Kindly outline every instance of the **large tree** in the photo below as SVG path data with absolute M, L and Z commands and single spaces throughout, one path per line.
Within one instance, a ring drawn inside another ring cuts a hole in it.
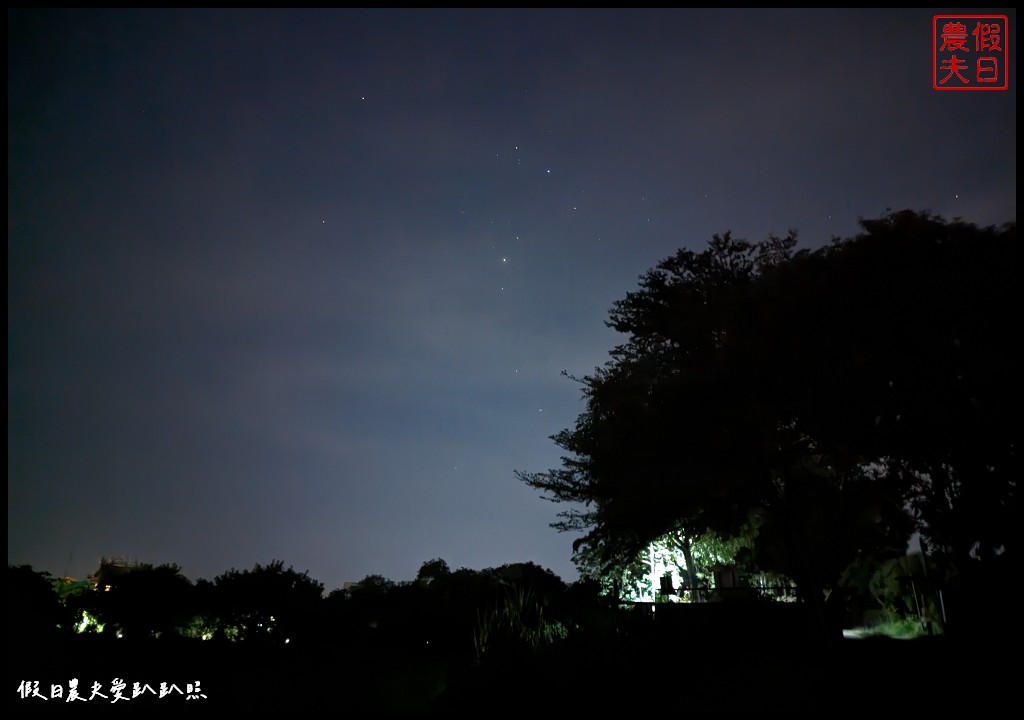
M 796 235 L 752 243 L 725 234 L 714 238 L 702 252 L 680 250 L 641 277 L 640 287 L 613 305 L 608 325 L 627 336 L 605 365 L 580 380 L 586 405 L 575 426 L 552 437 L 567 453 L 559 469 L 517 475 L 552 500 L 574 504 L 554 526 L 588 531 L 574 547 L 617 567 L 628 563 L 651 541 L 673 531 L 692 538 L 709 531 L 728 536 L 757 525 L 753 555 L 764 569 L 786 572 L 814 600 L 857 556 L 904 553 L 913 512 L 923 535 L 961 561 L 967 552 L 1006 553 L 1013 539 L 1015 444 L 1009 413 L 1016 403 L 1016 351 L 1006 319 L 1013 304 L 1015 224 L 995 230 L 907 211 L 864 222 L 859 236 L 795 253 Z
M 519 473 L 521 479 L 555 500 L 582 504 L 563 513 L 557 528 L 589 530 L 574 549 L 595 554 L 606 566 L 625 567 L 652 541 L 674 531 L 690 539 L 711 530 L 737 532 L 749 507 L 760 505 L 772 487 L 761 448 L 775 431 L 772 419 L 753 403 L 749 385 L 756 380 L 733 350 L 752 285 L 767 269 L 789 259 L 796 237 L 773 238 L 758 245 L 726 235 L 715 236 L 703 253 L 681 250 L 641 277 L 640 288 L 614 304 L 607 324 L 629 338 L 611 351 L 611 361 L 580 381 L 587 406 L 573 429 L 563 431 L 552 439 L 570 454 L 559 469 L 538 473 Z M 683 546 L 689 568 L 694 565 L 687 545 Z

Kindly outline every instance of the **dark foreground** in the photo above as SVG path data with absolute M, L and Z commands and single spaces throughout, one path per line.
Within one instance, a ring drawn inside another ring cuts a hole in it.
M 18 712 L 70 713 L 91 710 L 105 713 L 235 711 L 328 712 L 427 711 L 460 713 L 473 710 L 601 712 L 613 708 L 632 708 L 641 712 L 823 713 L 865 717 L 895 711 L 924 712 L 969 710 L 972 714 L 1001 709 L 1017 679 L 1015 648 L 1002 640 L 954 642 L 945 637 L 916 640 L 844 640 L 793 644 L 778 640 L 733 642 L 727 647 L 710 643 L 671 643 L 650 637 L 597 644 L 564 643 L 530 655 L 496 657 L 479 664 L 422 649 L 350 646 L 346 648 L 250 647 L 238 644 L 154 641 L 143 645 L 79 638 L 46 647 L 8 647 L 8 708 Z M 85 700 L 67 702 L 71 679 Z M 122 680 L 121 701 L 111 686 Z M 143 694 L 132 698 L 135 682 Z M 95 684 L 99 695 L 89 700 Z

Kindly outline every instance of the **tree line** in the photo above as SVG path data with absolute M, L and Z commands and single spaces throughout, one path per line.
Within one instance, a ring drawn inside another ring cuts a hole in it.
M 497 648 L 532 647 L 564 637 L 575 616 L 597 602 L 598 596 L 591 582 L 565 584 L 556 574 L 531 562 L 508 564 L 496 568 L 451 570 L 443 559 L 424 561 L 414 581 L 397 582 L 372 574 L 357 583 L 325 593 L 323 583 L 277 560 L 242 571 L 232 569 L 211 580 L 190 581 L 176 564 L 153 565 L 105 559 L 89 581 L 56 578 L 27 566 L 7 566 L 9 639 L 16 643 L 40 645 L 51 639 L 85 636 L 122 641 L 187 641 L 240 642 L 253 645 L 310 647 L 353 646 L 369 643 L 435 653 L 454 654 L 480 661 Z

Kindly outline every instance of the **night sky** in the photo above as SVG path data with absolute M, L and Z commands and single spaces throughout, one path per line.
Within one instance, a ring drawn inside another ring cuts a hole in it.
M 572 425 L 584 407 L 578 386 L 560 373 L 590 374 L 621 338 L 603 324 L 613 302 L 637 287 L 638 276 L 681 247 L 700 250 L 715 232 L 758 240 L 796 228 L 803 248 L 854 235 L 859 220 L 910 207 L 989 226 L 1016 219 L 1015 10 L 1010 15 L 1009 91 L 938 92 L 932 79 L 932 10 L 832 11 L 348 11 L 8 11 L 8 561 L 84 578 L 105 554 L 179 566 L 193 580 L 278 559 L 333 588 L 373 573 L 409 581 L 426 559 L 474 569 L 531 560 L 573 581 L 572 539 L 548 527 L 559 511 L 514 476 L 559 466 L 560 450 L 548 437 Z

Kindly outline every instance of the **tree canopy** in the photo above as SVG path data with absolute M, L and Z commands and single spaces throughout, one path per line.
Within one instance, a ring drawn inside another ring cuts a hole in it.
M 1008 320 L 1015 298 L 1015 224 L 986 228 L 907 210 L 862 222 L 858 236 L 798 252 L 795 232 L 756 243 L 717 234 L 700 253 L 683 248 L 640 277 L 640 287 L 612 305 L 608 325 L 626 336 L 603 367 L 580 379 L 585 408 L 574 425 L 551 438 L 567 453 L 558 469 L 516 475 L 549 499 L 572 504 L 553 526 L 586 532 L 573 549 L 610 567 L 627 565 L 650 541 L 676 530 L 689 536 L 753 534 L 753 555 L 762 568 L 783 572 L 808 589 L 828 587 L 857 556 L 902 554 L 913 529 L 955 561 L 1010 552 L 1016 515 L 1016 425 L 1009 420 L 1016 403 L 1018 354 Z
M 159 636 L 165 633 L 171 634 L 175 628 L 187 623 L 193 613 L 193 585 L 182 573 L 177 564 L 135 564 L 123 568 L 123 572 L 112 574 L 106 578 L 105 585 L 110 590 L 101 592 L 96 610 L 100 620 L 113 629 L 127 637 L 134 638 Z
M 230 637 L 240 639 L 283 641 L 289 642 L 296 637 L 307 637 L 314 632 L 317 610 L 324 591 L 323 584 L 309 576 L 308 571 L 298 572 L 291 567 L 285 568 L 282 561 L 274 560 L 266 565 L 256 564 L 251 570 L 239 571 L 233 569 L 215 578 L 214 584 L 219 606 L 218 611 Z

